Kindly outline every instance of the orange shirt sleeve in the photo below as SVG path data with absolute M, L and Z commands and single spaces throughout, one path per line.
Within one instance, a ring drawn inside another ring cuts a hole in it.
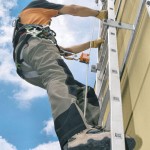
M 58 10 L 53 9 L 39 8 L 29 8 L 24 10 L 20 13 L 20 15 L 21 23 L 24 24 L 34 24 L 43 25 L 47 25 L 51 22 L 51 18 L 57 16 L 58 14 Z

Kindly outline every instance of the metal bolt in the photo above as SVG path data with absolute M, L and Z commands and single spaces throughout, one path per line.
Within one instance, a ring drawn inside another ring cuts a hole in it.
M 147 5 L 150 6 L 150 1 L 147 1 Z
M 117 74 L 118 74 L 117 70 L 112 69 L 112 73 Z
M 111 49 L 112 52 L 116 52 L 116 50 L 115 49 Z
M 98 0 L 96 0 L 95 1 L 98 5 Z
M 120 133 L 115 133 L 115 137 L 119 138 L 123 138 L 122 137 Z

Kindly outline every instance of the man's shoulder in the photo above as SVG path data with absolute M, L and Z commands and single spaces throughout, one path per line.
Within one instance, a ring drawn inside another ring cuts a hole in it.
M 55 3 L 48 2 L 47 0 L 34 0 L 28 4 L 24 9 L 24 10 L 30 8 L 43 8 L 50 9 L 54 9 L 58 10 L 62 8 L 64 5 Z

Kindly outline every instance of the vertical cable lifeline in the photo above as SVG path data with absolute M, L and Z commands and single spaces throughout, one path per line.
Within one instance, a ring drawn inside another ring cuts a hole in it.
M 84 114 L 83 112 L 85 118 L 86 114 L 87 104 L 87 100 L 88 86 L 88 74 L 89 68 L 89 64 L 88 62 L 86 69 L 86 82 L 85 87 L 86 85 L 85 93 L 84 106 Z M 89 56 L 90 58 L 91 48 L 91 42 L 93 38 L 94 28 L 94 21 L 91 21 L 91 38 L 89 52 Z
M 89 64 L 87 64 L 86 71 L 86 88 L 85 92 L 84 105 L 84 118 L 86 115 L 87 104 L 87 100 L 88 86 L 88 76 Z
M 86 71 L 86 88 L 85 93 L 84 106 L 84 118 L 86 115 L 87 104 L 87 100 L 88 86 L 88 74 L 89 68 L 89 64 L 87 64 Z M 90 58 L 91 46 L 91 41 L 90 43 L 89 56 Z
M 84 118 L 86 115 L 87 104 L 87 100 L 88 86 L 88 75 L 89 77 L 88 73 L 89 69 L 89 64 L 87 64 L 86 71 L 86 87 L 85 94 L 84 107 Z M 91 47 L 91 41 L 90 44 L 89 55 L 90 57 Z M 93 22 L 93 24 L 94 24 L 94 23 Z M 93 29 L 93 31 L 94 31 L 94 30 Z M 92 36 L 93 38 L 93 35 Z

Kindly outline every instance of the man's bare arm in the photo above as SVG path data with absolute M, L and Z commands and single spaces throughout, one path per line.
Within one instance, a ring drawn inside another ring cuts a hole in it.
M 104 44 L 104 40 L 102 39 L 97 39 L 97 40 L 86 42 L 82 44 L 76 45 L 69 47 L 62 47 L 61 45 L 61 48 L 65 50 L 76 54 L 77 53 L 79 53 L 90 48 L 91 46 L 91 48 L 95 48 L 99 47 L 103 42 Z
M 108 15 L 108 14 L 107 10 L 102 10 L 100 11 L 92 9 L 87 7 L 76 5 L 65 5 L 64 7 L 59 10 L 59 15 L 63 15 L 66 14 L 74 16 L 86 17 L 91 16 L 91 17 L 95 17 L 101 20 L 106 19 L 107 19 Z
M 65 5 L 64 7 L 59 10 L 59 14 L 67 14 L 75 16 L 85 17 L 92 16 L 97 16 L 99 13 L 99 11 L 91 9 L 86 7 L 75 5 Z

